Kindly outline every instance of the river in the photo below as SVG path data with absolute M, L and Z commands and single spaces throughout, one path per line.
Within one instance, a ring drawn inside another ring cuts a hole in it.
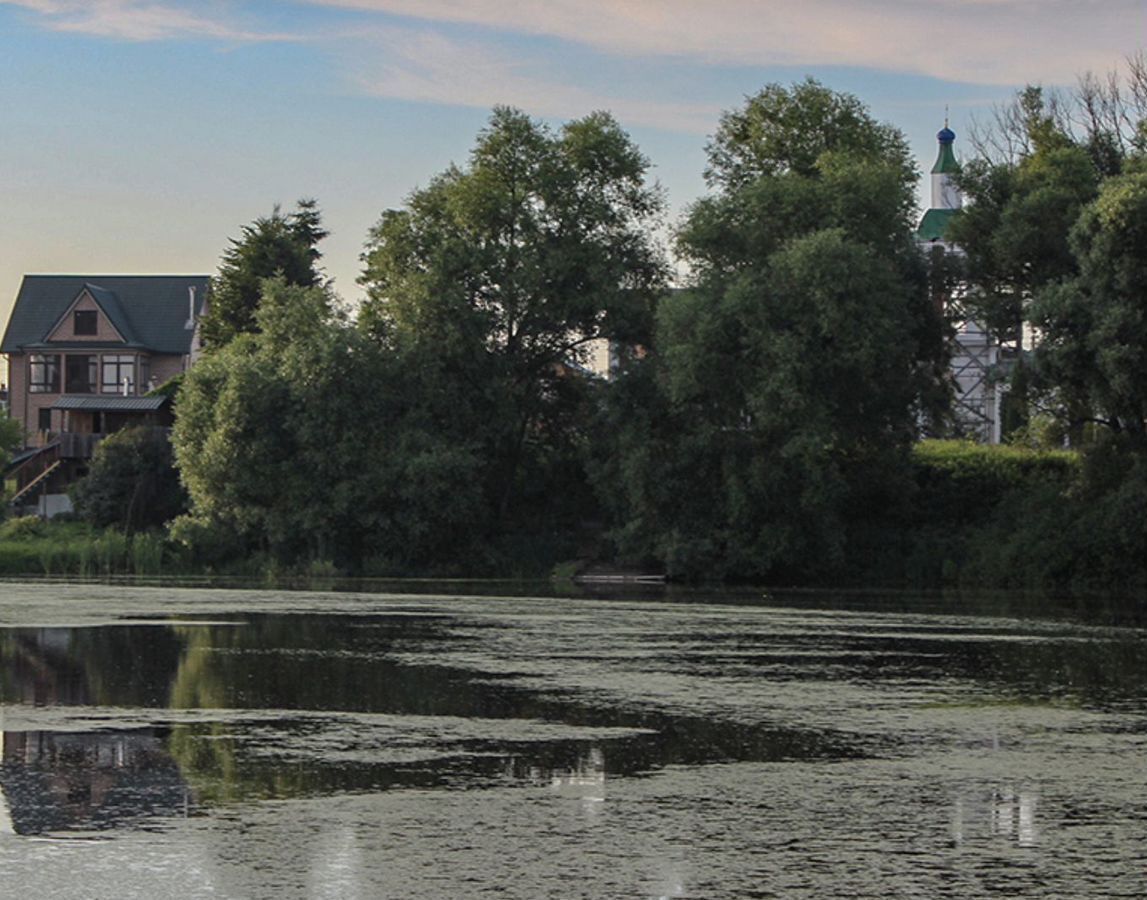
M 4 897 L 101 898 L 386 898 L 1147 897 L 1147 628 L 1086 606 L 1054 612 L 1005 599 L 941 601 L 907 595 L 664 594 L 654 587 L 619 597 L 515 596 L 458 585 L 437 592 L 295 591 L 0 583 L 0 874 Z

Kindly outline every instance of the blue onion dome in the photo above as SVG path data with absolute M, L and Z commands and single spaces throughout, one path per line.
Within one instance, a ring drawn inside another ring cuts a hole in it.
M 946 126 L 937 133 L 937 140 L 941 143 L 953 143 L 956 137 L 955 133 Z

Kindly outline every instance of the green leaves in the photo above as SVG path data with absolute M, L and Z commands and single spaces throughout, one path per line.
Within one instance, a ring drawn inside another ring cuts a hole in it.
M 217 275 L 212 282 L 208 310 L 201 327 L 204 343 L 209 348 L 218 348 L 239 335 L 257 330 L 257 312 L 265 278 L 280 277 L 289 284 L 310 287 L 320 284 L 321 275 L 317 265 L 321 255 L 316 245 L 329 234 L 321 227 L 321 215 L 314 200 L 299 200 L 293 213 L 283 215 L 277 205 L 269 218 L 260 218 L 244 228 L 240 239 L 234 240 L 225 252 Z
M 1127 432 L 1135 445 L 1147 451 L 1147 193 L 1147 174 L 1139 173 L 1106 180 L 1096 200 L 1084 209 L 1071 234 L 1071 245 L 1080 268 L 1076 276 L 1040 293 L 1032 306 L 1032 320 L 1042 334 L 1036 357 L 1044 376 L 1075 410 L 1083 409 L 1117 432 Z
M 77 513 L 94 526 L 117 528 L 128 534 L 147 529 L 161 528 L 187 509 L 187 497 L 175 468 L 171 444 L 165 429 L 134 426 L 108 436 L 97 447 L 87 476 L 73 486 L 71 493 Z
M 608 443 L 597 452 L 617 458 L 597 463 L 596 478 L 619 520 L 614 535 L 623 554 L 658 560 L 673 574 L 695 577 L 796 578 L 839 571 L 849 557 L 849 525 L 856 515 L 872 516 L 871 506 L 892 505 L 906 477 L 906 456 L 925 397 L 937 391 L 942 349 L 940 325 L 928 296 L 922 262 L 911 238 L 914 175 L 900 134 L 873 121 L 859 102 L 809 81 L 792 87 L 770 86 L 725 117 L 710 149 L 709 181 L 720 190 L 694 205 L 677 238 L 695 273 L 696 287 L 668 295 L 658 307 L 652 352 L 642 370 L 627 375 L 616 388 Z

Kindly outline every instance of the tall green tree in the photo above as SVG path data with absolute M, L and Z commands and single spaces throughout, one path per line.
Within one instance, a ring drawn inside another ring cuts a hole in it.
M 1147 171 L 1106 180 L 1096 199 L 1085 207 L 1070 235 L 1071 248 L 1078 263 L 1078 274 L 1040 293 L 1033 305 L 1032 319 L 1041 336 L 1036 355 L 1040 370 L 1063 404 L 1063 416 L 1080 415 L 1126 437 L 1131 446 L 1147 454 Z
M 924 264 L 912 241 L 913 185 L 902 135 L 873 121 L 857 100 L 808 81 L 789 87 L 771 86 L 725 117 L 710 150 L 709 178 L 719 191 L 694 205 L 680 233 L 680 246 L 696 273 L 696 285 L 661 302 L 652 353 L 642 369 L 621 379 L 608 414 L 615 438 L 598 462 L 599 484 L 614 507 L 621 550 L 658 560 L 676 574 L 803 578 L 842 569 L 853 552 L 850 537 L 878 505 L 892 503 L 907 476 L 906 454 L 925 404 L 941 398 L 942 331 L 927 291 Z M 623 406 L 643 396 L 660 421 Z
M 651 326 L 653 302 L 665 279 L 665 263 L 652 235 L 663 205 L 662 192 L 648 180 L 648 161 L 608 113 L 595 113 L 553 130 L 516 110 L 499 106 L 481 132 L 465 166 L 453 166 L 409 196 L 405 209 L 386 211 L 369 236 L 361 280 L 368 294 L 360 319 L 363 329 L 411 360 L 429 381 L 427 394 L 445 397 L 471 437 L 479 435 L 490 463 L 486 480 L 488 503 L 503 520 L 527 493 L 523 475 L 545 479 L 545 460 L 566 457 L 583 395 L 569 375 L 587 361 L 591 343 L 598 339 L 646 340 Z
M 319 265 L 321 254 L 317 246 L 329 233 L 322 228 L 321 215 L 315 200 L 305 199 L 297 202 L 294 211 L 284 215 L 277 205 L 269 217 L 262 217 L 243 227 L 241 237 L 233 240 L 223 255 L 217 275 L 212 280 L 208 312 L 202 324 L 203 341 L 208 348 L 218 348 L 242 333 L 252 332 L 258 328 L 256 314 L 262 293 L 262 283 L 266 278 L 280 277 L 289 284 L 305 287 L 319 286 L 323 278 Z
M 466 440 L 447 442 L 426 425 L 416 372 L 344 319 L 331 301 L 328 288 L 290 285 L 280 278 L 267 281 L 257 315 L 258 331 L 241 335 L 189 370 L 177 400 L 173 438 L 180 472 L 191 498 L 191 513 L 176 523 L 173 533 L 210 559 L 259 554 L 288 565 L 323 559 L 349 571 L 404 572 L 446 568 L 453 559 L 465 560 L 477 537 L 473 532 L 480 458 Z
M 1076 273 L 1076 263 L 1068 242 L 1068 233 L 1085 205 L 1094 199 L 1101 179 L 1087 148 L 1075 142 L 1052 113 L 1040 89 L 1030 87 L 1020 94 L 1025 148 L 1018 157 L 999 162 L 976 158 L 965 163 L 959 183 L 969 202 L 951 222 L 947 237 L 965 253 L 966 302 L 979 321 L 997 336 L 1018 346 L 1034 295 L 1045 286 Z

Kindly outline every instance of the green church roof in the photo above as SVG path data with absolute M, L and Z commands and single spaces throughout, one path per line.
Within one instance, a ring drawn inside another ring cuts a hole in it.
M 950 219 L 960 210 L 932 208 L 926 211 L 917 230 L 917 239 L 921 241 L 933 241 L 944 240 Z

